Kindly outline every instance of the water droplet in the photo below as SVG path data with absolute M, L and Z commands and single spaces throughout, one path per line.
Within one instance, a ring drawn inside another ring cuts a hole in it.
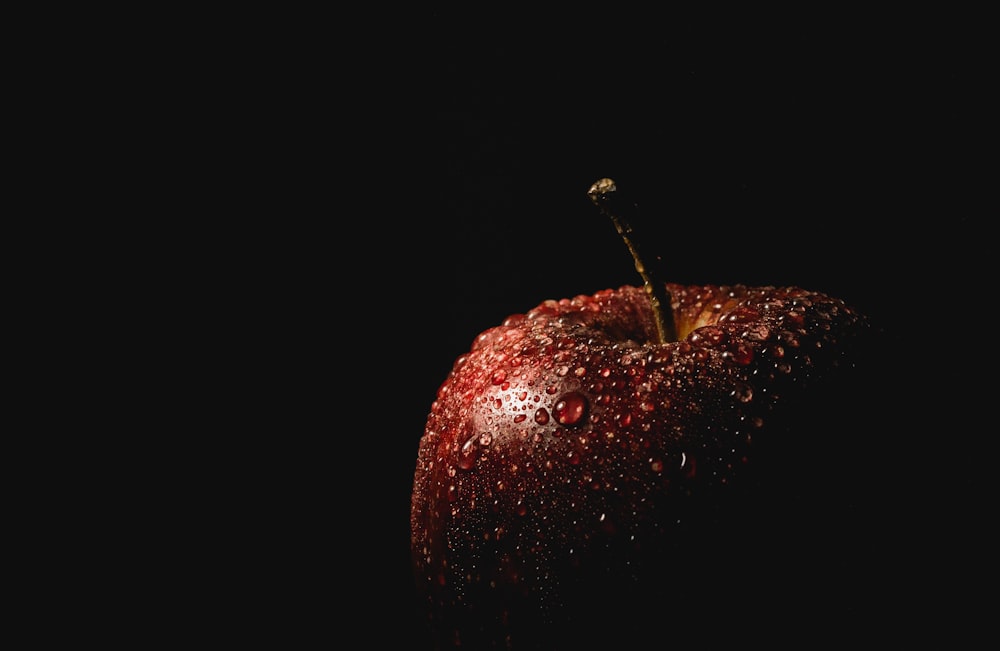
M 548 411 L 544 408 L 539 408 L 535 413 L 534 418 L 535 422 L 541 425 L 544 425 L 548 423 L 550 418 Z
M 759 320 L 760 316 L 758 311 L 748 306 L 741 306 L 736 308 L 731 312 L 721 317 L 719 322 L 734 323 L 751 323 Z
M 520 423 L 524 422 L 527 418 L 528 417 L 524 414 L 519 414 L 513 418 L 515 424 L 516 423 Z
M 786 323 L 795 327 L 801 328 L 804 324 L 804 317 L 801 312 L 792 310 L 788 312 L 783 320 Z
M 696 475 L 696 460 L 692 457 L 688 457 L 682 453 L 682 462 L 681 467 L 687 467 L 686 472 L 686 478 L 694 478 Z
M 523 338 L 526 334 L 524 331 L 517 328 L 511 328 L 505 333 L 505 337 L 511 341 L 517 341 Z
M 580 423 L 586 414 L 588 406 L 587 398 L 579 392 L 571 391 L 561 396 L 557 401 L 553 407 L 553 413 L 557 421 L 563 425 L 574 425 Z
M 669 347 L 660 347 L 650 353 L 647 359 L 651 364 L 662 365 L 670 363 L 673 359 L 673 348 Z
M 751 401 L 753 397 L 753 389 L 750 385 L 743 383 L 738 383 L 732 393 L 733 396 L 742 403 L 747 403 Z
M 491 379 L 493 385 L 499 385 L 506 381 L 507 375 L 506 371 L 502 370 L 497 370 L 493 375 Z
M 694 331 L 689 335 L 688 339 L 691 343 L 701 345 L 716 345 L 723 341 L 726 335 L 722 329 L 714 326 L 704 326 Z
M 783 331 L 780 335 L 781 341 L 788 346 L 793 348 L 797 348 L 800 344 L 797 336 L 793 333 L 789 331 Z
M 465 470 L 469 470 L 475 465 L 478 455 L 478 449 L 476 443 L 476 437 L 471 438 L 463 445 L 458 454 L 457 464 L 460 469 Z
M 725 358 L 739 365 L 744 366 L 748 365 L 753 359 L 754 356 L 752 348 L 741 342 L 739 342 L 734 345 L 729 350 L 724 353 Z
M 492 433 L 488 432 L 482 432 L 479 437 L 479 444 L 483 446 L 489 446 L 492 442 L 493 438 Z
M 650 466 L 653 471 L 658 473 L 662 472 L 664 465 L 662 460 L 654 458 L 650 460 Z
M 743 336 L 753 341 L 764 341 L 769 337 L 770 332 L 767 326 L 763 325 L 755 325 L 746 330 Z

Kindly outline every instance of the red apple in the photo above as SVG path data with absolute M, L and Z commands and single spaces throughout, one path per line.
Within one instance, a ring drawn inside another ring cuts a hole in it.
M 764 630 L 789 617 L 835 627 L 856 608 L 831 604 L 831 594 L 856 570 L 844 568 L 863 553 L 848 522 L 864 497 L 857 470 L 865 464 L 858 442 L 869 356 L 877 333 L 867 317 L 840 299 L 798 287 L 690 286 L 655 281 L 650 275 L 615 204 L 616 187 L 604 179 L 591 188 L 591 198 L 614 219 L 647 283 L 545 302 L 478 335 L 439 388 L 420 441 L 412 495 L 412 553 L 418 586 L 438 648 L 587 648 L 585 644 L 627 645 L 649 640 L 664 648 L 706 621 Z M 709 641 L 717 631 L 709 625 L 698 636 Z

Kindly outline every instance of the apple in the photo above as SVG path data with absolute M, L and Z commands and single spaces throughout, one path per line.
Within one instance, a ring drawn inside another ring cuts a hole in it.
M 877 407 L 876 361 L 880 331 L 866 315 L 839 298 L 792 286 L 686 285 L 658 281 L 637 244 L 626 203 L 611 179 L 601 179 L 588 192 L 593 202 L 611 218 L 632 254 L 644 283 L 544 302 L 479 334 L 439 387 L 418 448 L 411 503 L 412 560 L 421 603 L 437 648 L 625 648 L 652 640 L 658 649 L 692 634 L 708 643 L 723 630 L 778 638 L 791 622 L 825 632 L 861 627 L 877 599 L 851 586 L 872 569 L 874 548 L 864 533 L 875 453 L 865 448 Z

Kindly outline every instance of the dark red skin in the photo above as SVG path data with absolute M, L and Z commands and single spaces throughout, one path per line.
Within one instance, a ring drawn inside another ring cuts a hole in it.
M 643 289 L 627 286 L 569 300 L 548 301 L 477 336 L 470 351 L 457 360 L 431 408 L 419 447 L 412 498 L 412 553 L 418 585 L 438 648 L 538 648 L 577 647 L 584 641 L 612 644 L 668 633 L 706 600 L 721 608 L 749 582 L 768 573 L 745 558 L 763 559 L 775 545 L 758 543 L 754 528 L 794 510 L 797 492 L 776 486 L 808 484 L 813 473 L 799 455 L 815 454 L 810 442 L 839 437 L 824 424 L 835 420 L 851 389 L 837 379 L 843 369 L 853 369 L 871 329 L 868 319 L 838 299 L 797 288 L 681 286 L 668 283 L 679 341 L 658 344 L 649 298 Z M 805 491 L 810 505 L 834 499 Z M 781 490 L 782 509 L 765 506 Z

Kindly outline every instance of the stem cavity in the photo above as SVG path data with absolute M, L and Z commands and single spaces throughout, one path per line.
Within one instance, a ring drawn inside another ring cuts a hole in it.
M 623 239 L 634 260 L 636 269 L 642 278 L 645 290 L 650 300 L 659 343 L 669 343 L 677 340 L 671 304 L 671 296 L 664 283 L 656 279 L 643 259 L 637 243 L 633 238 L 633 228 L 628 218 L 636 214 L 638 209 L 635 204 L 627 201 L 621 196 L 614 181 L 609 178 L 602 178 L 595 182 L 588 191 L 589 198 L 601 211 L 611 219 L 616 229 Z

